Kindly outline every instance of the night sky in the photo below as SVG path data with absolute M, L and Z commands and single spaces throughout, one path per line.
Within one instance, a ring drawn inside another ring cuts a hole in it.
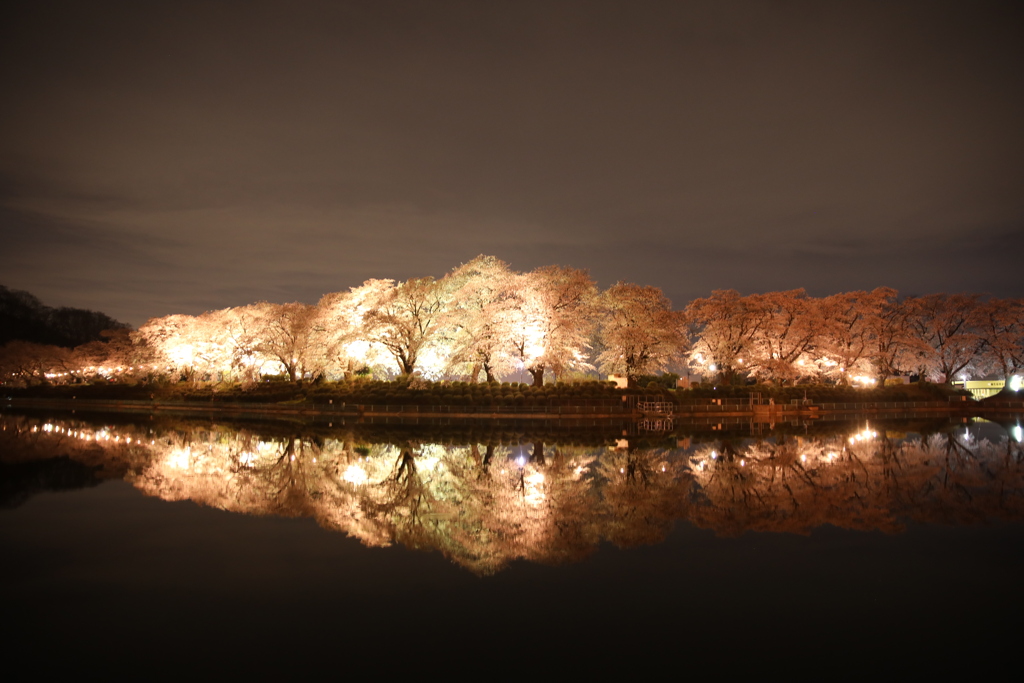
M 0 284 L 33 292 L 47 304 L 92 308 L 136 325 L 155 315 L 192 313 L 262 300 L 316 302 L 323 293 L 346 289 L 372 277 L 438 276 L 481 253 L 497 255 L 519 271 L 553 263 L 589 269 L 602 288 L 620 280 L 660 286 L 679 307 L 720 287 L 752 292 L 803 287 L 815 295 L 887 285 L 909 294 L 962 290 L 1024 297 L 1024 4 L 1017 2 L 621 2 L 175 2 L 24 2 L 6 11 L 0 29 Z

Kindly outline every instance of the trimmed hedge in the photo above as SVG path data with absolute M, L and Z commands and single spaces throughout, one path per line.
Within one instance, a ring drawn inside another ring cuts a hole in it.
M 240 385 L 144 384 L 111 384 L 47 386 L 5 391 L 8 395 L 62 398 L 70 397 L 121 400 L 200 401 L 226 401 L 272 403 L 291 402 L 368 404 L 381 405 L 453 405 L 524 406 L 567 405 L 594 400 L 619 401 L 624 394 L 654 395 L 664 400 L 686 401 L 710 398 L 748 398 L 751 392 L 760 392 L 763 399 L 773 399 L 777 404 L 805 398 L 817 403 L 846 402 L 947 400 L 949 396 L 964 394 L 949 386 L 924 383 L 867 389 L 819 385 L 780 387 L 767 385 L 729 386 L 702 385 L 688 390 L 667 389 L 652 382 L 645 388 L 619 390 L 610 382 L 577 382 L 552 384 L 536 387 L 523 383 L 428 383 L 418 389 L 409 388 L 407 379 L 391 381 L 356 379 L 351 381 L 300 385 L 288 382 L 266 382 L 246 387 Z

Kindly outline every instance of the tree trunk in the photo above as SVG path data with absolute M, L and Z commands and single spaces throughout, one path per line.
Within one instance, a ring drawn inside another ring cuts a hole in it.
M 536 465 L 545 465 L 544 446 L 544 442 L 534 442 L 534 448 L 530 460 Z
M 532 386 L 537 387 L 543 386 L 545 365 L 539 365 L 532 368 L 527 369 L 533 378 Z

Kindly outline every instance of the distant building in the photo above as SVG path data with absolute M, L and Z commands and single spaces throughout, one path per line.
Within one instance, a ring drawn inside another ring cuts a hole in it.
M 971 393 L 975 399 L 982 399 L 996 394 L 1003 390 L 1005 384 L 1005 380 L 976 380 L 970 381 L 956 380 L 951 383 L 955 388 L 965 389 Z
M 628 378 L 625 376 L 616 374 L 612 374 L 608 376 L 608 380 L 616 382 L 617 388 L 624 389 L 628 387 Z

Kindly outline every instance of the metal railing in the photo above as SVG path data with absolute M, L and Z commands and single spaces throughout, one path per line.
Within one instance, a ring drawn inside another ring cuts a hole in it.
M 639 401 L 637 404 L 637 410 L 647 413 L 665 413 L 670 414 L 674 412 L 675 408 L 675 403 L 671 401 Z

